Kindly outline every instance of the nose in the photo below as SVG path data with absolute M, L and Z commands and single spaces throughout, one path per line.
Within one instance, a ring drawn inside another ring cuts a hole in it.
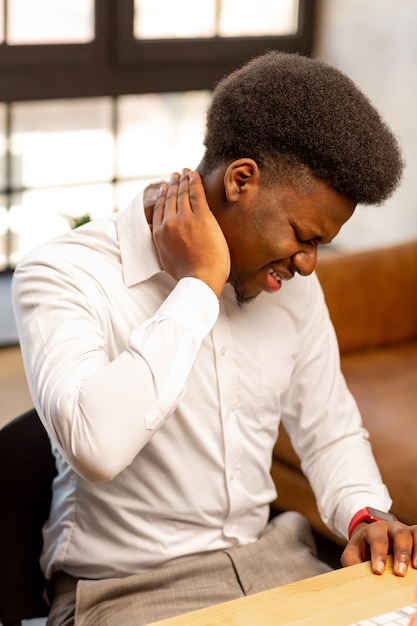
M 311 274 L 314 270 L 316 266 L 317 260 L 317 247 L 315 246 L 306 250 L 300 251 L 293 255 L 292 259 L 297 272 L 303 276 L 307 276 Z

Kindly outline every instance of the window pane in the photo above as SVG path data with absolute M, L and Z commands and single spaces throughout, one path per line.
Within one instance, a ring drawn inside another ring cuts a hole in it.
M 117 142 L 118 164 L 118 177 L 123 178 L 149 178 L 160 179 L 175 170 L 184 167 L 195 168 L 201 159 L 203 151 L 202 144 L 206 111 L 211 95 L 209 91 L 194 91 L 182 93 L 154 94 L 120 97 L 118 110 L 119 122 L 119 132 Z
M 107 98 L 98 99 L 36 102 L 19 103 L 12 105 L 12 127 L 11 142 L 12 164 L 12 182 L 14 187 L 36 187 L 85 182 L 106 181 L 113 178 L 114 144 L 112 133 L 112 100 Z
M 134 29 L 135 37 L 144 39 L 161 38 L 176 38 L 213 37 L 216 32 L 216 0 L 198 0 L 198 9 L 195 0 L 135 0 Z
M 30 191 L 13 195 L 9 219 L 12 246 L 10 263 L 13 267 L 26 251 L 41 243 L 70 230 L 75 224 L 75 220 L 79 220 L 87 215 L 89 219 L 95 219 L 112 212 L 114 205 L 114 194 L 112 186 L 108 184 Z
M 0 189 L 6 187 L 6 179 L 5 181 L 6 173 L 6 165 L 5 161 L 6 145 L 6 105 L 0 103 Z
M 284 35 L 295 34 L 298 29 L 298 0 L 223 0 L 199 0 L 197 11 L 195 0 L 140 0 L 135 0 L 134 37 L 145 39 L 162 38 L 212 37 L 216 35 L 226 37 L 278 35 Z
M 221 16 L 218 35 L 226 37 L 245 36 L 284 35 L 295 34 L 298 29 L 298 0 L 255 0 L 222 0 Z
M 62 43 L 85 43 L 94 39 L 94 0 L 7 0 L 8 11 L 7 44 L 39 44 Z

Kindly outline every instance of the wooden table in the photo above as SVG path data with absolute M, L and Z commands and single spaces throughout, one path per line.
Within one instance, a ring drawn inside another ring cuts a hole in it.
M 351 623 L 417 602 L 417 570 L 410 569 L 404 578 L 396 577 L 392 571 L 392 563 L 390 559 L 382 576 L 373 575 L 368 562 L 335 571 L 239 599 L 216 605 L 175 617 L 154 622 L 159 626 L 330 626 L 346 626 Z

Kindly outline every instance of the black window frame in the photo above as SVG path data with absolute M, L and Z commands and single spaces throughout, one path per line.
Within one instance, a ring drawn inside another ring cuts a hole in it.
M 134 37 L 133 28 L 134 0 L 95 0 L 95 38 L 92 42 L 78 44 L 0 45 L 0 101 L 7 102 L 30 100 L 72 98 L 189 90 L 194 89 L 212 89 L 217 80 L 255 55 L 270 49 L 276 49 L 308 55 L 312 54 L 316 0 L 299 0 L 299 28 L 294 35 L 270 37 L 246 37 L 170 40 L 139 40 Z

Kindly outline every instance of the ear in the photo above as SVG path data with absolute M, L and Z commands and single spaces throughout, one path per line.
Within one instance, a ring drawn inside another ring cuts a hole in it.
M 247 158 L 243 158 L 232 162 L 227 168 L 224 175 L 224 185 L 227 201 L 231 203 L 235 203 L 240 200 L 243 193 L 246 193 L 259 185 L 259 169 L 257 164 L 253 159 Z

